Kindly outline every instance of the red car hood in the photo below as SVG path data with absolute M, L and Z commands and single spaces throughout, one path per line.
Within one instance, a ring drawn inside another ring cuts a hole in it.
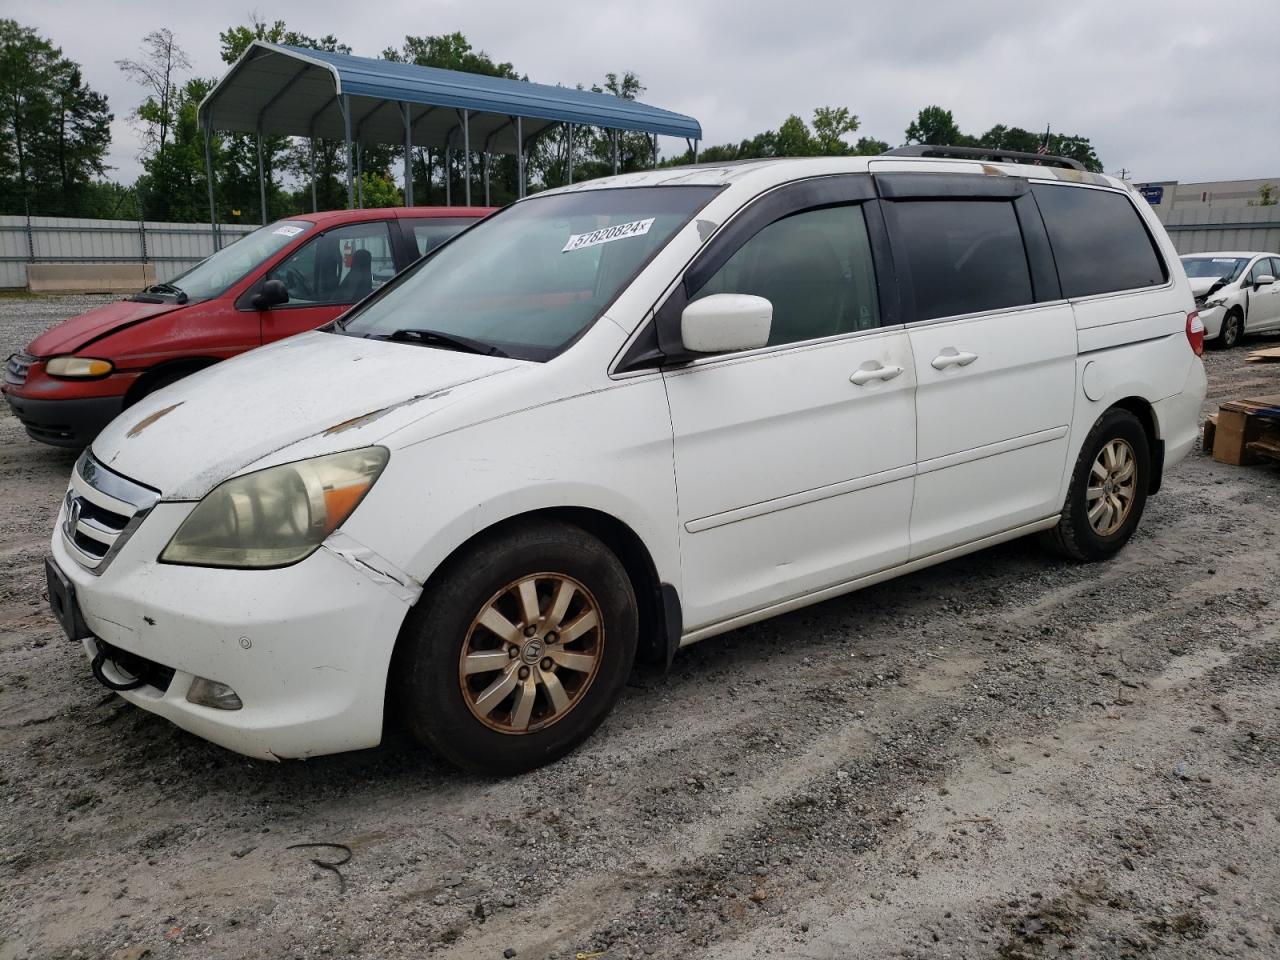
M 56 325 L 36 338 L 27 348 L 28 352 L 37 357 L 43 358 L 74 352 L 90 342 L 126 326 L 184 307 L 173 302 L 159 303 L 149 303 L 125 300 L 119 300 L 93 309 Z

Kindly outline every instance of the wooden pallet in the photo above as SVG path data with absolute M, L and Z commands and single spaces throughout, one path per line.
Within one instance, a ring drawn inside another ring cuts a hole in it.
M 1280 347 L 1272 348 L 1262 349 L 1251 352 L 1246 358 L 1246 362 L 1261 363 L 1280 363 Z
M 1211 442 L 1214 459 L 1227 464 L 1242 465 L 1280 458 L 1280 394 L 1263 397 L 1235 400 L 1222 404 L 1212 424 L 1205 422 L 1205 446 Z

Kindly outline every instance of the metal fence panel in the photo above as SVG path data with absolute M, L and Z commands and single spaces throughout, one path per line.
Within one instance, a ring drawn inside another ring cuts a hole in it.
M 154 263 L 157 281 L 166 281 L 186 271 L 214 251 L 213 232 L 208 224 L 175 223 L 52 217 L 0 216 L 0 288 L 25 288 L 27 263 Z M 220 225 L 223 246 L 255 229 L 256 225 Z
M 1228 207 L 1179 210 L 1175 209 L 1168 212 L 1165 226 L 1179 254 L 1237 250 L 1250 251 L 1280 252 L 1280 206 L 1261 207 Z

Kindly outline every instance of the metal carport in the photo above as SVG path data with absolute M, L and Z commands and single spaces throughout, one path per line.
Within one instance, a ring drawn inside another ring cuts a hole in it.
M 495 153 L 517 155 L 519 197 L 526 190 L 526 157 L 533 140 L 550 128 L 564 124 L 571 142 L 575 125 L 589 125 L 610 130 L 615 173 L 618 162 L 617 132 L 642 132 L 652 136 L 656 163 L 658 134 L 685 139 L 695 154 L 702 135 L 700 124 L 693 118 L 608 94 L 255 41 L 201 101 L 198 116 L 204 135 L 211 218 L 217 228 L 210 144 L 214 130 L 257 134 L 261 207 L 266 211 L 261 138 L 270 135 L 343 140 L 349 206 L 355 206 L 361 144 L 403 144 L 405 157 L 405 201 L 413 205 L 412 148 L 462 149 L 465 157 L 465 201 L 471 204 L 472 152 L 484 154 L 485 202 L 489 199 L 489 156 Z M 572 150 L 567 177 L 572 182 Z

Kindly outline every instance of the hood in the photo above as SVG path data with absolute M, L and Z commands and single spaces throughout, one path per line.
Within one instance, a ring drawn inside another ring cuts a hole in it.
M 257 349 L 199 372 L 149 396 L 120 415 L 98 435 L 92 446 L 94 455 L 113 470 L 156 489 L 168 500 L 198 499 L 223 480 L 269 456 L 310 438 L 304 456 L 371 445 L 396 429 L 455 401 L 454 388 L 524 366 L 525 362 L 312 331 Z
M 1221 278 L 1207 277 L 1199 278 L 1188 278 L 1188 280 L 1192 294 L 1197 297 L 1207 294 L 1210 289 L 1217 285 L 1225 286 L 1227 284 L 1221 282 Z
M 153 303 L 119 300 L 98 307 L 62 322 L 37 337 L 27 348 L 32 355 L 42 358 L 74 352 L 87 344 L 119 329 L 188 306 L 173 302 Z

